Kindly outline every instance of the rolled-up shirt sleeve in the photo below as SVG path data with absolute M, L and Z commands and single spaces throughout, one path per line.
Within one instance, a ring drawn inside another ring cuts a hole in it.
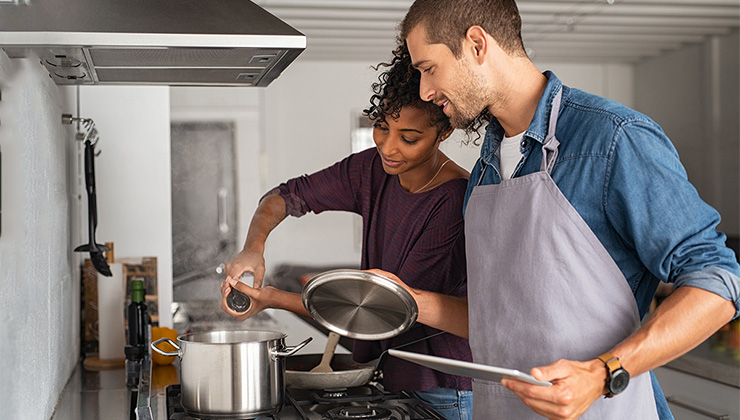
M 717 267 L 709 267 L 702 270 L 682 274 L 675 278 L 674 283 L 674 288 L 688 286 L 699 288 L 716 294 L 735 303 L 735 317 L 736 319 L 740 313 L 739 305 L 740 297 L 740 280 L 738 276 L 724 269 Z
M 664 282 L 674 283 L 674 287 L 692 286 L 714 293 L 735 304 L 736 318 L 740 312 L 740 268 L 735 254 L 726 244 L 726 235 L 716 229 L 721 219 L 719 213 L 712 207 L 702 200 L 694 186 L 690 183 L 674 147 L 659 127 L 650 121 L 641 120 L 624 123 L 616 136 L 605 195 L 605 207 L 610 221 L 624 242 L 635 250 L 641 262 L 652 275 Z
M 359 212 L 358 204 L 360 189 L 368 182 L 363 175 L 369 165 L 373 150 L 370 150 L 351 155 L 332 165 L 309 175 L 304 175 L 288 180 L 269 191 L 263 198 L 272 194 L 280 194 L 286 202 L 286 214 L 295 217 L 300 217 L 310 212 L 319 213 L 329 210 L 340 211 Z
M 286 208 L 286 215 L 296 217 L 301 217 L 306 213 L 305 208 L 305 202 L 298 196 L 287 191 L 283 192 L 280 188 L 286 184 L 281 184 L 281 185 L 270 190 L 261 197 L 260 202 L 269 196 L 276 195 L 282 196 L 285 202 Z

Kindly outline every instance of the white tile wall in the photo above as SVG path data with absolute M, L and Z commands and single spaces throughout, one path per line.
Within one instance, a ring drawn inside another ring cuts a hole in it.
M 73 281 L 75 260 L 69 248 L 71 191 L 67 166 L 68 147 L 73 147 L 71 127 L 61 125 L 61 114 L 68 111 L 69 90 L 59 88 L 51 82 L 46 71 L 39 63 L 38 58 L 10 59 L 0 51 L 0 89 L 2 93 L 0 104 L 0 148 L 2 152 L 2 234 L 0 238 L 0 384 L 0 403 L 3 418 L 22 419 L 48 419 L 78 358 L 79 350 L 79 282 Z

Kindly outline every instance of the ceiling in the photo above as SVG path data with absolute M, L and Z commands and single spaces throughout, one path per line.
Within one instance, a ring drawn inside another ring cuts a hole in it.
M 523 23 L 522 34 L 527 52 L 534 61 L 543 61 L 603 63 L 636 63 L 688 45 L 705 42 L 710 36 L 727 34 L 740 28 L 740 0 L 518 0 Z M 253 0 L 303 33 L 307 36 L 307 48 L 300 58 L 315 60 L 359 60 L 375 63 L 388 59 L 395 45 L 396 27 L 413 1 L 409 0 Z

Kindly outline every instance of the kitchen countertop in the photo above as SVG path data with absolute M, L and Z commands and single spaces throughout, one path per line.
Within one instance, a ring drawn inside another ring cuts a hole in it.
M 84 370 L 82 360 L 76 367 L 64 389 L 51 420 L 133 420 L 132 413 L 136 406 L 137 393 L 126 385 L 125 369 L 94 371 Z M 323 353 L 327 338 L 326 334 L 301 317 L 286 311 L 269 309 L 253 317 L 242 322 L 235 321 L 220 309 L 220 302 L 197 301 L 173 303 L 175 329 L 180 333 L 214 330 L 252 329 L 278 331 L 286 333 L 285 345 L 294 346 L 309 337 L 314 339 L 296 354 Z M 177 382 L 177 359 L 174 364 L 163 366 L 153 365 L 149 380 L 151 397 L 151 407 L 153 419 L 166 419 L 164 403 L 164 390 L 166 386 Z M 341 345 L 336 348 L 336 353 L 351 353 Z M 150 363 L 148 357 L 145 363 Z
M 126 386 L 125 370 L 91 371 L 85 370 L 80 362 L 74 371 L 64 389 L 51 420 L 129 420 L 137 402 L 133 399 L 138 395 Z M 322 353 L 327 339 L 325 332 L 316 327 L 308 320 L 286 311 L 278 310 L 267 310 L 243 322 L 235 321 L 220 310 L 219 302 L 195 302 L 173 303 L 175 329 L 180 333 L 213 330 L 253 329 L 280 331 L 287 335 L 286 345 L 295 345 L 309 337 L 314 339 L 298 354 Z M 727 354 L 713 350 L 708 341 L 685 355 L 667 364 L 666 367 L 740 388 L 740 362 Z M 164 403 L 164 390 L 167 385 L 177 383 L 177 360 L 173 365 L 162 366 L 152 365 L 150 381 L 152 419 L 166 419 Z M 348 349 L 340 345 L 336 353 L 349 353 Z

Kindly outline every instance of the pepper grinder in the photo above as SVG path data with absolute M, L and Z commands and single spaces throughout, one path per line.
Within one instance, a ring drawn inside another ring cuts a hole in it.
M 234 311 L 239 313 L 243 313 L 247 311 L 251 303 L 250 299 L 247 295 L 232 287 L 230 292 L 227 298 L 227 303 L 228 307 Z M 251 280 L 251 284 L 254 284 L 254 278 L 253 273 L 249 272 L 245 272 L 240 275 L 238 280 L 246 284 Z

